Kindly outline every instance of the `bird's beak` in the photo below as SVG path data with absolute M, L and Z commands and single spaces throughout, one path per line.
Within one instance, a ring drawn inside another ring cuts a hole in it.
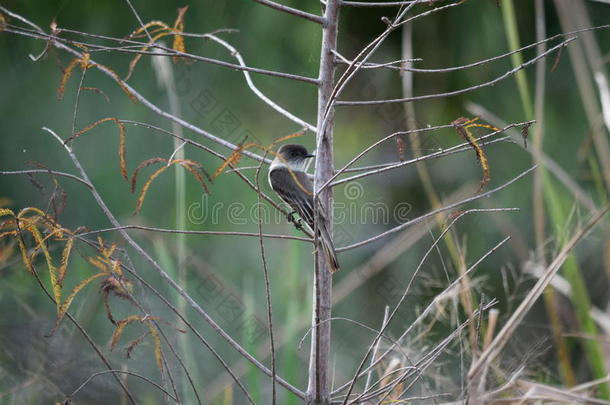
M 308 154 L 303 157 L 307 158 L 311 158 L 315 157 L 315 154 Z

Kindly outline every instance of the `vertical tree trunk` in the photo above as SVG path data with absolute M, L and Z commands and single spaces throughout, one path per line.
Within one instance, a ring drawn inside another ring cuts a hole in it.
M 332 52 L 336 47 L 339 10 L 339 0 L 327 0 L 324 16 L 326 22 L 323 27 L 319 75 L 318 108 L 316 146 L 316 159 L 314 188 L 326 215 L 317 219 L 327 221 L 325 225 L 332 236 L 332 193 L 330 188 L 326 188 L 318 195 L 319 189 L 334 173 L 332 140 L 333 130 L 333 110 L 325 117 L 328 105 L 334 84 L 334 56 Z M 331 327 L 329 320 L 331 315 L 332 279 L 328 259 L 326 259 L 318 239 L 316 265 L 314 280 L 314 297 L 312 326 L 313 326 L 310 358 L 307 403 L 311 405 L 326 405 L 330 404 L 329 363 Z

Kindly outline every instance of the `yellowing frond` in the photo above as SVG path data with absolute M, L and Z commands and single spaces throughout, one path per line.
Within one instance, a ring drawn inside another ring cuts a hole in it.
M 9 209 L 5 208 L 0 208 L 0 217 L 6 216 L 10 216 L 15 217 L 15 215 L 13 211 Z
M 142 169 L 153 164 L 161 162 L 167 162 L 167 159 L 156 157 L 157 158 L 152 158 L 144 161 L 139 164 L 134 171 L 131 178 L 131 189 L 132 193 L 134 192 L 136 187 L 137 177 L 141 169 Z
M 181 34 L 184 30 L 184 16 L 187 10 L 188 10 L 188 6 L 186 6 L 178 9 L 178 15 L 176 21 L 175 21 L 173 30 L 174 34 L 174 38 L 172 46 L 173 49 L 179 52 L 186 52 L 185 47 L 184 38 Z M 176 62 L 180 59 L 178 56 L 174 56 L 172 61 Z
M 183 159 L 178 159 L 171 162 L 175 164 L 178 164 L 191 173 L 204 189 L 206 193 L 210 193 L 209 192 L 208 188 L 201 174 L 197 169 L 201 169 L 201 165 L 198 163 L 191 160 Z
M 60 80 L 60 84 L 57 90 L 57 99 L 62 101 L 65 90 L 65 87 L 69 79 L 70 78 L 75 67 L 80 62 L 79 58 L 74 58 L 63 71 L 62 76 Z
M 116 120 L 117 125 L 119 129 L 119 148 L 118 152 L 119 156 L 119 161 L 121 174 L 126 181 L 128 178 L 126 158 L 125 139 L 125 129 L 124 125 L 120 120 Z
M 483 150 L 475 137 L 468 128 L 475 127 L 483 127 L 498 130 L 494 127 L 482 124 L 473 124 L 478 118 L 470 120 L 462 117 L 457 119 L 452 123 L 457 132 L 463 139 L 467 141 L 474 150 L 483 172 L 483 176 L 480 184 L 479 191 L 482 191 L 488 183 L 490 179 L 490 172 L 487 158 Z
M 66 243 L 63 250 L 59 269 L 58 270 L 58 278 L 57 283 L 61 286 L 63 285 L 63 281 L 65 277 L 67 270 L 68 262 L 70 255 L 74 242 L 74 238 L 69 238 Z
M 161 342 L 158 331 L 155 325 L 151 322 L 147 322 L 148 327 L 151 335 L 153 339 L 153 343 L 156 362 L 160 372 L 162 373 L 164 368 L 163 365 L 163 360 L 162 353 Z
M 117 321 L 115 329 L 111 341 L 111 349 L 112 351 L 120 339 L 125 327 L 130 323 L 137 321 L 141 321 L 143 317 L 136 315 L 131 315 L 124 319 Z
M 144 54 L 138 53 L 132 60 L 129 65 L 128 73 L 124 80 L 127 81 L 131 76 L 137 64 Z M 170 35 L 169 31 L 164 31 L 152 36 L 152 41 L 149 41 L 146 46 L 140 49 L 141 52 L 144 52 L 148 50 L 152 44 L 162 37 Z
M 0 32 L 4 31 L 4 30 L 6 26 L 6 22 L 7 22 L 6 18 L 3 13 L 0 12 Z
M 275 140 L 270 146 L 270 147 L 282 142 L 304 135 L 307 132 L 304 130 L 298 132 L 283 136 Z
M 80 291 L 94 280 L 101 277 L 105 275 L 103 272 L 99 272 L 83 280 L 76 285 L 72 290 L 69 296 L 62 303 L 58 303 L 58 316 L 56 322 L 55 330 L 63 318 L 65 314 L 68 310 L 72 302 L 76 296 Z
M 239 163 L 243 152 L 248 149 L 254 147 L 262 147 L 255 143 L 249 143 L 245 145 L 240 144 L 233 152 L 216 170 L 212 176 L 212 180 L 213 179 L 220 175 L 227 167 L 232 167 Z
M 63 143 L 67 144 L 99 125 L 105 122 L 111 121 L 115 122 L 118 128 L 119 132 L 119 145 L 118 150 L 119 160 L 119 164 L 121 175 L 127 180 L 128 178 L 126 156 L 125 141 L 125 126 L 118 118 L 114 117 L 107 117 L 94 122 L 87 126 L 66 139 Z
M 168 166 L 165 165 L 158 169 L 152 174 L 144 185 L 137 200 L 136 207 L 134 214 L 138 214 L 140 211 L 146 195 L 148 190 L 154 179 L 166 170 Z
M 147 30 L 151 27 L 156 26 L 160 27 L 159 30 L 171 31 L 171 28 L 167 24 L 161 21 L 156 20 L 147 23 L 140 27 L 127 37 L 130 38 L 137 38 L 146 36 L 145 31 L 148 31 L 150 35 L 156 30 Z

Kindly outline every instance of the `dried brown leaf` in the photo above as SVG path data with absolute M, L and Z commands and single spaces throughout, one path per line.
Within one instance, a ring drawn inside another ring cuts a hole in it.
M 132 74 L 137 64 L 144 54 L 138 53 L 131 61 L 129 65 L 128 73 L 123 81 L 128 81 Z M 152 41 L 149 41 L 146 46 L 140 49 L 141 52 L 144 52 L 148 50 L 152 44 L 162 37 L 170 35 L 169 31 L 164 31 L 152 36 Z
M 185 47 L 184 40 L 184 36 L 180 35 L 184 30 L 184 16 L 187 10 L 188 10 L 188 6 L 184 6 L 186 7 L 178 8 L 178 15 L 176 21 L 175 21 L 173 30 L 174 34 L 174 38 L 172 46 L 173 49 L 179 52 L 186 52 Z M 172 61 L 177 62 L 181 58 L 178 56 L 174 56 Z
M 5 27 L 6 27 L 7 20 L 3 13 L 1 11 L 0 13 L 0 32 L 4 31 Z
M 111 349 L 112 351 L 120 339 L 125 327 L 130 323 L 137 321 L 141 321 L 143 317 L 136 315 L 132 315 L 116 322 L 115 330 L 112 337 L 111 342 Z
M 144 161 L 139 164 L 134 171 L 131 178 L 131 193 L 135 192 L 136 187 L 137 177 L 141 169 L 142 169 L 156 163 L 162 162 L 167 163 L 167 159 L 158 157 L 154 158 L 152 158 Z
M 298 132 L 289 134 L 281 137 L 275 140 L 270 146 L 271 147 L 279 143 L 304 135 L 306 132 L 306 130 L 303 130 Z
M 134 215 L 139 213 L 140 211 L 146 195 L 150 186 L 156 177 L 157 177 L 166 170 L 169 166 L 165 165 L 155 171 L 149 178 L 144 185 L 137 200 L 136 207 L 135 212 L 134 210 Z
M 107 103 L 110 103 L 110 99 L 109 98 L 101 89 L 94 87 L 87 87 L 83 86 L 82 88 L 81 86 L 81 91 L 90 91 L 94 92 L 103 96 Z
M 175 164 L 178 164 L 191 173 L 200 184 L 204 188 L 205 192 L 209 194 L 209 190 L 202 176 L 200 171 L 197 169 L 202 169 L 200 164 L 191 160 L 183 159 L 178 159 L 171 162 Z
M 71 76 L 73 71 L 76 66 L 80 62 L 79 58 L 74 58 L 63 71 L 62 76 L 60 80 L 60 84 L 57 90 L 57 99 L 62 101 L 64 94 L 66 85 L 68 81 Z
M 265 148 L 255 143 L 249 143 L 244 145 L 239 143 L 238 146 L 229 157 L 225 159 L 225 160 L 216 170 L 212 176 L 212 179 L 214 179 L 218 176 L 228 167 L 232 167 L 239 163 L 242 155 L 243 151 L 253 147 Z
M 125 350 L 125 355 L 127 358 L 131 358 L 131 354 L 134 349 L 141 343 L 142 343 L 145 338 L 151 333 L 147 332 L 135 339 L 129 343 Z
M 73 246 L 74 242 L 74 238 L 69 238 L 66 242 L 63 250 L 59 269 L 58 270 L 58 278 L 57 283 L 61 286 L 63 285 L 63 281 L 67 272 L 68 261 L 70 256 L 71 250 Z
M 490 178 L 490 172 L 487 158 L 483 150 L 477 140 L 469 130 L 470 127 L 481 127 L 490 128 L 490 126 L 472 123 L 479 119 L 477 118 L 471 120 L 467 118 L 461 117 L 452 122 L 452 123 L 458 134 L 460 136 L 469 143 L 474 150 L 483 172 L 483 176 L 480 183 L 479 192 L 482 191 L 489 182 Z
M 68 310 L 72 302 L 76 296 L 80 291 L 94 280 L 105 275 L 103 272 L 99 272 L 83 280 L 76 285 L 72 290 L 69 296 L 62 303 L 58 303 L 58 313 L 55 325 L 52 332 L 49 334 L 51 335 L 55 332 L 65 314 Z
M 160 372 L 163 373 L 164 368 L 163 365 L 163 358 L 162 353 L 161 342 L 158 330 L 157 330 L 155 325 L 151 322 L 146 322 L 153 339 L 154 350 L 156 362 Z

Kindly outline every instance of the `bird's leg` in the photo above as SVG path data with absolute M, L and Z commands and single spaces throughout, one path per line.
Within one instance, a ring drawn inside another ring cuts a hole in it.
M 294 216 L 296 213 L 295 209 L 287 214 L 286 215 L 288 221 L 292 223 L 295 223 L 295 219 Z
M 302 221 L 301 217 L 297 219 L 293 216 L 298 213 L 294 210 L 293 211 L 287 214 L 287 220 L 295 225 L 295 228 L 298 230 L 302 230 L 303 228 Z

